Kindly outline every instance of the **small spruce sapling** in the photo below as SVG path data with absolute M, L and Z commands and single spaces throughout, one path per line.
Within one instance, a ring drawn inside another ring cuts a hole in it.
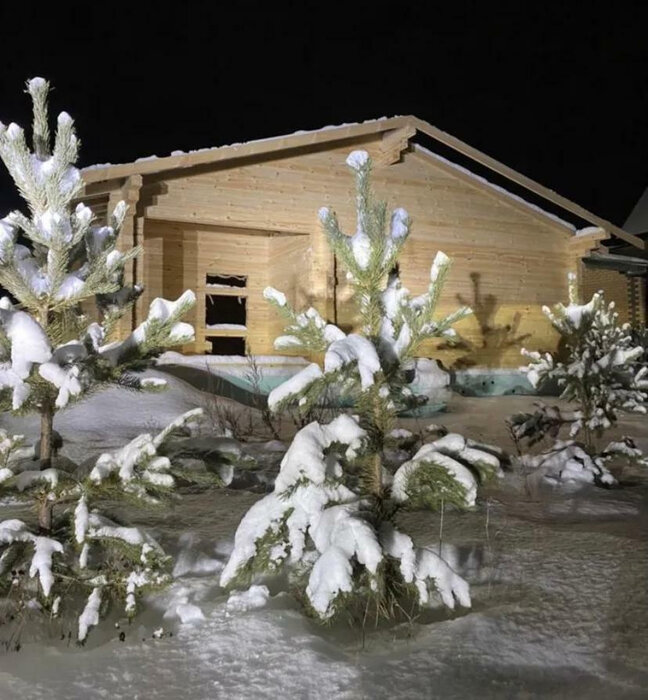
M 568 411 L 538 403 L 535 413 L 513 415 L 508 422 L 514 440 L 532 445 L 549 435 L 554 441 L 553 446 L 539 455 L 523 457 L 522 463 L 531 468 L 542 468 L 551 480 L 592 482 L 602 485 L 613 485 L 616 481 L 604 464 L 618 454 L 631 459 L 641 459 L 641 454 L 629 437 L 600 449 L 599 442 L 605 431 L 617 423 L 619 412 L 647 413 L 648 368 L 638 362 L 646 350 L 635 343 L 629 324 L 619 325 L 614 302 L 606 303 L 602 292 L 597 292 L 587 304 L 579 304 L 576 275 L 570 274 L 568 279 L 569 305 L 558 304 L 552 309 L 543 306 L 543 311 L 562 338 L 566 360 L 560 361 L 550 354 L 521 350 L 531 362 L 524 369 L 531 384 L 537 388 L 553 381 L 561 390 L 561 398 L 573 404 L 573 409 Z M 558 440 L 559 431 L 568 427 L 568 440 Z
M 402 508 L 423 505 L 435 507 L 443 502 L 466 508 L 474 504 L 478 479 L 500 471 L 497 454 L 454 433 L 425 445 L 392 475 L 386 467 L 384 458 L 399 408 L 417 402 L 406 383 L 405 368 L 422 342 L 431 338 L 455 338 L 454 324 L 472 313 L 466 306 L 438 319 L 436 309 L 450 261 L 443 253 L 436 254 L 426 292 L 413 297 L 400 281 L 397 261 L 410 231 L 410 218 L 404 209 L 396 209 L 388 222 L 385 204 L 374 201 L 370 188 L 370 160 L 366 151 L 353 151 L 346 160 L 356 180 L 357 231 L 352 237 L 343 234 L 333 211 L 321 209 L 320 218 L 332 250 L 348 271 L 361 321 L 360 332 L 345 334 L 338 326 L 326 322 L 313 307 L 300 314 L 293 309 L 282 292 L 268 287 L 263 294 L 287 320 L 287 330 L 274 344 L 278 349 L 293 348 L 324 355 L 324 369 L 314 362 L 270 393 L 269 406 L 274 412 L 295 404 L 305 412 L 315 406 L 329 387 L 352 402 L 354 415 L 342 414 L 327 424 L 311 422 L 297 433 L 282 462 L 273 492 L 255 504 L 243 518 L 236 532 L 234 549 L 220 579 L 223 586 L 245 583 L 258 572 L 277 572 L 287 567 L 301 596 L 314 615 L 325 621 L 345 609 L 373 601 L 379 614 L 391 615 L 408 594 L 416 604 L 427 605 L 435 587 L 447 607 L 470 604 L 468 584 L 433 550 L 416 547 L 410 536 L 395 527 L 395 514 Z
M 121 251 L 115 246 L 128 209 L 123 201 L 117 204 L 105 225 L 98 222 L 90 208 L 77 201 L 84 187 L 79 170 L 75 167 L 79 146 L 72 118 L 65 112 L 59 113 L 53 140 L 48 121 L 48 81 L 37 77 L 26 82 L 33 104 L 32 146 L 30 150 L 23 128 L 14 123 L 0 126 L 0 155 L 27 206 L 27 214 L 17 210 L 0 220 L 0 285 L 12 296 L 0 298 L 0 408 L 23 412 L 36 411 L 41 415 L 40 457 L 43 470 L 52 467 L 52 442 L 54 414 L 73 400 L 103 383 L 113 382 L 135 388 L 158 389 L 160 380 L 139 379 L 136 372 L 145 368 L 147 360 L 169 347 L 184 344 L 193 338 L 193 328 L 179 319 L 195 304 L 193 292 L 186 292 L 175 302 L 157 298 L 151 305 L 147 319 L 122 342 L 107 344 L 111 331 L 141 293 L 142 287 L 124 285 L 124 266 L 137 255 L 137 248 Z M 95 300 L 98 310 L 98 323 L 81 313 L 81 303 Z M 40 526 L 47 531 L 50 516 L 45 507 Z

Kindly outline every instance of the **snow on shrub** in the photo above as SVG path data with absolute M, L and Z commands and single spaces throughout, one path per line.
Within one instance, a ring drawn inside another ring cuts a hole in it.
M 305 589 L 305 594 L 314 612 L 324 620 L 336 613 L 338 597 L 358 591 L 358 566 L 365 570 L 367 593 L 378 593 L 384 585 L 384 561 L 387 556 L 397 560 L 408 584 L 416 581 L 421 603 L 429 599 L 428 586 L 437 584 L 445 603 L 454 608 L 455 595 L 462 605 L 470 604 L 467 587 L 461 578 L 451 572 L 443 560 L 426 550 L 415 550 L 410 538 L 393 528 L 377 530 L 368 517 L 372 503 L 344 484 L 348 476 L 340 461 L 351 461 L 363 447 L 367 434 L 353 417 L 342 415 L 327 425 L 310 424 L 298 432 L 283 460 L 274 491 L 253 506 L 244 517 L 237 530 L 234 549 L 221 576 L 221 586 L 247 581 L 257 571 L 279 571 L 284 564 L 305 565 L 309 568 Z M 425 570 L 439 574 L 439 579 L 421 574 Z M 417 569 L 416 557 L 422 558 L 425 563 Z M 432 567 L 429 558 L 438 560 Z
M 434 509 L 441 507 L 443 503 L 454 505 L 458 507 L 473 506 L 475 502 L 479 480 L 485 480 L 501 474 L 500 459 L 488 450 L 493 448 L 468 440 L 457 434 L 449 434 L 433 442 L 423 445 L 411 460 L 401 465 L 394 475 L 392 486 L 392 498 L 398 502 L 427 506 Z
M 523 368 L 533 386 L 540 387 L 554 381 L 561 390 L 561 398 L 573 404 L 573 408 L 568 411 L 538 403 L 535 413 L 514 414 L 508 421 L 512 435 L 516 441 L 533 445 L 548 435 L 557 442 L 540 456 L 522 458 L 525 468 L 544 470 L 551 481 L 585 481 L 607 486 L 617 483 L 604 464 L 615 455 L 621 454 L 634 459 L 641 457 L 635 447 L 630 454 L 627 442 L 612 443 L 602 451 L 597 443 L 607 429 L 616 424 L 619 412 L 647 413 L 648 368 L 636 362 L 645 352 L 643 346 L 635 345 L 629 324 L 619 325 L 614 302 L 606 304 L 602 292 L 597 292 L 587 304 L 579 304 L 576 275 L 569 274 L 569 305 L 558 304 L 552 309 L 543 306 L 543 311 L 562 338 L 566 357 L 563 362 L 550 354 L 522 350 L 522 354 L 529 358 L 530 364 Z M 568 441 L 556 440 L 564 426 L 568 429 Z

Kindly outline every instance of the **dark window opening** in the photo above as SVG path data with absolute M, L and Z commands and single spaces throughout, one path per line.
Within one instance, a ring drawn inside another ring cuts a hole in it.
M 205 354 L 218 355 L 228 355 L 245 356 L 245 339 L 240 337 L 219 337 L 207 336 L 206 341 L 211 343 L 211 351 Z
M 214 274 L 206 274 L 206 285 L 212 287 L 230 288 L 234 287 L 239 288 L 245 288 L 247 285 L 247 277 L 245 276 Z
M 206 295 L 205 314 L 205 322 L 207 327 L 223 324 L 246 326 L 246 297 L 229 296 Z

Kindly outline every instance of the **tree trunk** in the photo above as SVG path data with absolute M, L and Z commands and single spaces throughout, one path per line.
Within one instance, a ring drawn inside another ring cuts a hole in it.
M 383 497 L 382 471 L 382 461 L 380 453 L 375 453 L 372 458 L 372 479 L 374 496 L 379 500 Z
M 44 533 L 50 533 L 52 528 L 53 502 L 48 499 L 45 494 L 39 503 L 38 512 L 38 522 L 40 531 Z
M 52 458 L 52 444 L 53 428 L 54 408 L 51 400 L 47 399 L 43 402 L 41 410 L 41 423 L 40 446 L 40 470 L 51 468 Z

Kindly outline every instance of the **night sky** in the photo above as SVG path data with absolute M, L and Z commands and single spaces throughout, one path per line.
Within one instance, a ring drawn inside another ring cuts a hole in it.
M 68 110 L 75 119 L 83 143 L 81 164 L 130 161 L 137 157 L 225 144 L 384 116 L 413 113 L 618 225 L 622 223 L 648 182 L 648 33 L 641 2 L 516 2 L 399 2 L 386 7 L 377 3 L 241 2 L 175 3 L 172 12 L 165 12 L 160 4 L 108 3 L 58 4 L 51 18 L 34 9 L 3 6 L 0 78 L 0 120 L 30 124 L 29 101 L 22 91 L 25 79 L 34 75 L 46 76 L 57 88 L 52 97 L 53 111 Z M 3 212 L 17 201 L 5 172 L 0 178 L 0 202 Z

